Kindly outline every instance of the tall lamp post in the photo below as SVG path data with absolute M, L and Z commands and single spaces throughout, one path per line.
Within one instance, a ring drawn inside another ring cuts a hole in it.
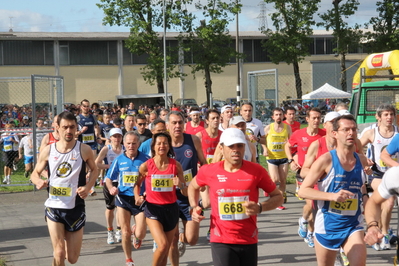
M 163 38 L 163 44 L 164 62 L 164 83 L 165 101 L 165 108 L 168 109 L 168 92 L 167 77 L 167 73 L 166 48 L 166 0 L 163 0 L 163 25 L 164 29 Z

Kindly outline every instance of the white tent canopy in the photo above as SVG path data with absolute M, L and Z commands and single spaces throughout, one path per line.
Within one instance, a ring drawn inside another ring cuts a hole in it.
M 322 99 L 345 98 L 349 98 L 352 96 L 351 93 L 346 92 L 338 89 L 334 87 L 327 83 L 325 83 L 325 84 L 316 90 L 302 96 L 302 99 Z

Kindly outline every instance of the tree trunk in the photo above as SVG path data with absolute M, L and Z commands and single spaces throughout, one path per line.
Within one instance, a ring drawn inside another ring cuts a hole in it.
M 164 90 L 164 84 L 163 75 L 161 74 L 157 74 L 157 82 L 156 80 L 157 85 L 158 93 L 162 93 L 166 92 Z
M 295 80 L 296 94 L 297 92 L 297 99 L 301 100 L 302 98 L 302 83 L 299 71 L 299 66 L 298 62 L 294 62 L 293 65 Z
M 205 84 L 206 92 L 207 106 L 208 104 L 209 108 L 213 108 L 210 105 L 210 100 L 211 102 L 210 96 L 212 92 L 212 83 L 211 76 L 210 72 L 209 67 L 206 67 L 204 71 L 205 73 Z
M 345 63 L 346 59 L 345 53 L 343 53 L 341 54 L 340 63 L 341 72 L 340 79 L 341 88 L 343 91 L 347 91 L 347 82 L 346 67 Z

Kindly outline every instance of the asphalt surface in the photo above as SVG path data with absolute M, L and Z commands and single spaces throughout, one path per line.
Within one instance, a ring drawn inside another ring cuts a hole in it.
M 0 194 L 0 211 L 1 215 L 0 222 L 0 256 L 5 258 L 8 266 L 37 265 L 51 265 L 52 259 L 52 248 L 44 217 L 44 209 L 43 204 L 47 196 L 46 191 L 33 192 Z M 297 235 L 297 222 L 302 212 L 303 202 L 298 200 L 294 195 L 288 193 L 288 201 L 284 206 L 288 208 L 283 211 L 275 210 L 262 213 L 258 219 L 259 234 L 258 259 L 258 265 L 275 265 L 308 266 L 316 265 L 316 258 L 313 249 L 308 247 L 306 243 Z M 125 265 L 124 257 L 121 244 L 107 245 L 106 240 L 106 231 L 104 214 L 105 206 L 101 190 L 97 189 L 97 196 L 89 198 L 86 202 L 87 220 L 84 233 L 82 250 L 79 260 L 75 265 L 84 266 L 98 265 L 110 266 Z M 180 260 L 180 266 L 212 266 L 212 262 L 210 245 L 206 238 L 209 222 L 208 218 L 201 223 L 200 238 L 196 246 L 188 246 L 185 254 Z M 147 266 L 152 264 L 152 238 L 149 230 L 142 246 L 139 250 L 133 250 L 132 255 L 136 266 Z M 367 265 L 393 265 L 392 261 L 395 251 L 389 250 L 377 252 L 368 246 Z M 396 221 L 397 213 L 396 207 L 392 219 Z M 294 191 L 293 185 L 288 185 L 288 191 Z M 204 213 L 209 217 L 209 210 Z

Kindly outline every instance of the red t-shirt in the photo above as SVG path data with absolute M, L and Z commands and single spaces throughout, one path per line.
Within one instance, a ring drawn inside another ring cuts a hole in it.
M 231 244 L 253 244 L 258 243 L 257 216 L 246 216 L 244 208 L 240 205 L 246 201 L 251 201 L 258 202 L 259 198 L 259 188 L 269 193 L 275 190 L 276 186 L 271 180 L 267 172 L 261 165 L 243 160 L 241 169 L 233 173 L 224 170 L 224 161 L 219 162 L 202 166 L 199 171 L 196 177 L 196 181 L 199 186 L 203 186 L 208 185 L 211 204 L 211 242 Z
M 212 161 L 213 156 L 215 152 L 215 150 L 220 140 L 220 135 L 221 137 L 222 131 L 220 130 L 218 130 L 218 136 L 215 138 L 211 138 L 205 129 L 201 131 L 202 139 L 201 137 L 202 150 L 206 160 L 207 160 L 208 163 L 211 163 Z
M 205 129 L 205 126 L 204 121 L 200 121 L 200 123 L 198 127 L 192 127 L 191 122 L 190 120 L 186 125 L 186 129 L 185 133 L 189 134 L 194 135 L 199 132 Z
M 313 136 L 309 136 L 307 133 L 307 128 L 304 128 L 299 130 L 292 134 L 289 140 L 290 145 L 293 146 L 297 146 L 298 156 L 298 162 L 301 167 L 303 165 L 305 160 L 305 156 L 311 143 L 316 140 L 317 140 L 326 134 L 325 131 L 318 130 L 317 134 Z
M 322 155 L 330 151 L 328 150 L 327 145 L 326 137 L 322 137 L 317 140 L 319 144 L 318 152 L 316 156 L 316 160 L 317 159 Z
M 171 204 L 176 202 L 177 198 L 175 188 L 172 178 L 177 175 L 176 159 L 169 158 L 169 164 L 166 170 L 162 171 L 157 168 L 153 158 L 146 161 L 147 165 L 148 171 L 147 175 L 145 179 L 146 191 L 146 199 L 149 203 L 161 205 Z
M 294 121 L 293 124 L 289 124 L 286 119 L 282 122 L 290 126 L 291 128 L 291 132 L 293 133 L 300 129 L 301 124 L 297 121 Z

